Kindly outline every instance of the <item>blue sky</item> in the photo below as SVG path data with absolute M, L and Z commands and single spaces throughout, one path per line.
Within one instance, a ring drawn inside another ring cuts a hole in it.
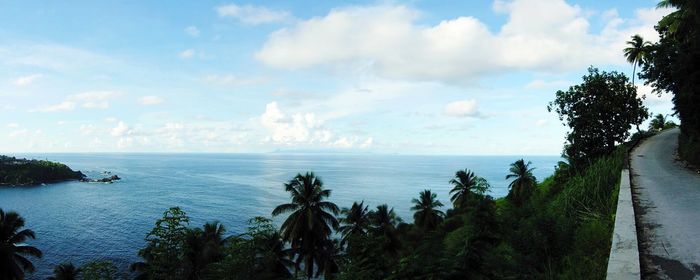
M 0 152 L 208 152 L 335 151 L 408 154 L 511 155 L 555 155 L 560 154 L 566 129 L 546 107 L 556 91 L 578 83 L 589 65 L 631 74 L 632 67 L 622 57 L 625 40 L 637 33 L 652 41 L 657 40 L 652 26 L 669 11 L 655 9 L 655 1 L 498 0 L 494 1 L 351 1 L 298 1 L 232 2 L 210 1 L 73 1 L 69 3 L 52 1 L 0 1 Z M 653 113 L 671 113 L 670 95 L 654 96 L 640 81 L 639 92 L 648 95 L 645 102 Z

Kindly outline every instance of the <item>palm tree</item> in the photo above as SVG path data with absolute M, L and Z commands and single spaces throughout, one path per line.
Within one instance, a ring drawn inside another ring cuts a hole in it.
M 659 22 L 659 28 L 667 29 L 670 34 L 674 35 L 677 33 L 684 33 L 684 31 L 696 30 L 697 23 L 698 11 L 700 8 L 696 0 L 662 0 L 657 4 L 657 8 L 676 8 L 677 10 L 663 17 Z M 689 20 L 695 17 L 695 21 Z
M 287 279 L 293 276 L 289 270 L 290 266 L 296 268 L 296 264 L 291 259 L 293 255 L 292 249 L 285 248 L 285 243 L 282 239 L 280 233 L 276 230 L 262 232 L 260 235 L 256 237 L 257 249 L 260 253 L 256 255 L 260 270 L 255 273 L 262 277 L 259 279 Z
M 649 129 L 652 130 L 661 130 L 665 127 L 666 123 L 666 118 L 661 114 L 657 114 L 651 121 L 649 125 Z
M 341 211 L 341 215 L 343 215 L 339 220 L 340 224 L 343 224 L 338 229 L 342 236 L 341 247 L 348 241 L 349 237 L 356 235 L 365 235 L 370 225 L 368 214 L 368 206 L 364 206 L 364 201 L 360 202 L 361 203 L 354 202 L 350 208 L 343 208 Z
M 327 245 L 332 231 L 338 228 L 338 222 L 334 215 L 338 214 L 339 210 L 336 204 L 324 200 L 330 196 L 331 190 L 324 190 L 322 181 L 310 172 L 303 175 L 299 174 L 285 184 L 285 190 L 290 193 L 292 202 L 280 205 L 273 210 L 272 215 L 276 216 L 285 213 L 292 212 L 281 225 L 282 239 L 289 242 L 297 255 L 297 264 L 304 263 L 307 277 L 311 278 L 314 274 L 314 267 L 326 262 L 325 258 L 328 254 L 322 254 Z M 318 270 L 316 276 L 320 275 L 322 271 Z
M 414 216 L 415 223 L 418 227 L 428 230 L 436 228 L 439 223 L 442 222 L 445 213 L 436 209 L 443 206 L 443 204 L 435 198 L 438 196 L 427 189 L 419 193 L 419 199 L 412 199 L 412 201 L 415 205 L 410 209 L 415 211 Z
M 188 279 L 200 279 L 203 272 L 209 264 L 215 263 L 223 258 L 223 252 L 225 227 L 220 222 L 216 221 L 205 224 L 202 229 L 197 228 L 193 229 L 188 229 L 184 238 L 184 261 L 185 273 Z
M 64 264 L 60 264 L 54 268 L 54 276 L 49 277 L 48 279 L 51 280 L 73 280 L 78 279 L 78 274 L 80 273 L 81 269 L 77 268 L 71 263 L 62 263 Z
M 202 253 L 205 260 L 210 263 L 218 260 L 223 257 L 223 249 L 226 239 L 223 237 L 226 232 L 225 226 L 218 221 L 211 222 L 205 223 L 202 229 L 202 238 L 205 245 L 205 249 Z
M 35 235 L 33 231 L 29 229 L 22 229 L 26 223 L 23 218 L 17 213 L 12 211 L 7 213 L 0 209 L 0 279 L 23 279 L 25 272 L 33 272 L 35 268 L 31 261 L 24 256 L 42 257 L 42 252 L 35 247 L 29 246 L 24 243 L 28 238 L 35 239 Z
M 637 34 L 632 36 L 630 41 L 627 42 L 628 47 L 624 49 L 624 53 L 626 58 L 629 63 L 633 64 L 632 83 L 634 86 L 635 74 L 637 65 L 641 65 L 643 60 L 647 58 L 649 47 L 651 43 L 644 40 L 640 35 Z
M 507 180 L 514 179 L 509 185 L 510 190 L 509 197 L 515 201 L 518 206 L 530 195 L 532 189 L 536 183 L 536 179 L 532 172 L 535 168 L 528 168 L 532 164 L 528 160 L 527 165 L 523 159 L 520 159 L 510 165 L 510 173 L 506 177 Z
M 393 208 L 389 209 L 387 204 L 378 205 L 376 210 L 372 211 L 368 214 L 371 225 L 370 232 L 375 236 L 381 236 L 385 238 L 386 242 L 383 249 L 387 252 L 396 255 L 401 246 L 396 231 L 397 225 L 402 222 L 401 218 L 396 215 Z
M 486 180 L 477 176 L 472 172 L 467 169 L 456 172 L 454 178 L 449 181 L 454 186 L 450 193 L 452 195 L 451 200 L 453 203 L 455 209 L 464 207 L 471 197 L 475 195 L 482 195 L 491 187 Z

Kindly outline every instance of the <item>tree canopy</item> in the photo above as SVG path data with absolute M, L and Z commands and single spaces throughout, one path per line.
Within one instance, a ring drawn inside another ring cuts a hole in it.
M 566 91 L 557 91 L 555 100 L 549 103 L 548 110 L 558 113 L 560 120 L 572 130 L 567 133 L 566 138 L 567 142 L 564 153 L 576 165 L 584 165 L 598 157 L 609 154 L 614 151 L 616 143 L 622 143 L 630 135 L 629 131 L 633 125 L 640 125 L 649 115 L 647 108 L 643 106 L 642 99 L 637 94 L 637 90 L 623 73 L 599 71 L 596 67 L 590 67 L 587 75 L 583 76 L 583 83 L 572 86 Z

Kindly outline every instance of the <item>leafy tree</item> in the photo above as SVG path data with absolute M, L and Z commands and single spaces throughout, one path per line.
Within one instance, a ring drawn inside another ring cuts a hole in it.
M 464 241 L 462 250 L 458 252 L 455 259 L 458 260 L 458 264 L 456 274 L 463 278 L 470 279 L 493 279 L 497 271 L 493 271 L 486 269 L 484 264 L 498 243 L 498 226 L 496 216 L 496 209 L 494 201 L 489 195 L 478 201 L 473 212 L 469 212 L 470 223 L 468 226 L 468 238 Z
M 451 200 L 453 203 L 455 209 L 461 208 L 465 207 L 470 198 L 483 195 L 490 187 L 487 181 L 483 178 L 477 176 L 472 172 L 467 169 L 456 172 L 454 178 L 449 181 L 454 186 L 450 193 L 452 195 Z
M 506 177 L 506 180 L 513 179 L 509 184 L 510 190 L 508 196 L 510 198 L 514 201 L 516 205 L 521 205 L 527 199 L 528 199 L 537 183 L 535 176 L 531 173 L 535 168 L 530 168 L 531 162 L 525 163 L 523 159 L 519 159 L 510 165 L 509 173 Z
M 126 275 L 119 273 L 115 265 L 110 261 L 93 261 L 82 266 L 81 270 L 82 272 L 82 280 L 109 280 L 126 279 Z
M 437 194 L 433 193 L 429 190 L 425 190 L 419 193 L 419 199 L 412 199 L 412 201 L 415 205 L 410 209 L 415 211 L 414 215 L 415 225 L 428 231 L 435 229 L 442 221 L 444 217 L 444 213 L 436 208 L 444 206 L 437 198 Z
M 660 40 L 650 46 L 649 57 L 643 64 L 640 76 L 646 80 L 646 84 L 653 86 L 656 93 L 670 92 L 674 95 L 673 99 L 674 107 L 681 122 L 681 137 L 679 137 L 679 155 L 692 162 L 700 163 L 700 109 L 697 105 L 700 101 L 700 4 L 693 0 L 664 0 L 659 3 L 659 7 L 672 7 L 678 9 L 663 18 L 655 28 L 659 34 Z
M 248 221 L 249 225 L 246 233 L 236 236 L 232 236 L 226 239 L 223 250 L 223 258 L 219 261 L 208 266 L 203 275 L 208 279 L 290 279 L 292 276 L 288 268 L 296 266 L 291 259 L 292 254 L 290 249 L 285 248 L 285 244 L 279 233 L 274 227 L 271 220 L 263 217 L 254 217 Z
M 285 213 L 292 212 L 281 225 L 282 239 L 289 242 L 297 255 L 297 264 L 304 263 L 304 267 L 307 277 L 317 276 L 322 273 L 322 265 L 328 261 L 330 247 L 329 237 L 333 230 L 338 228 L 338 222 L 334 215 L 338 215 L 339 209 L 335 204 L 324 200 L 330 196 L 331 191 L 324 189 L 322 181 L 310 172 L 303 175 L 299 174 L 285 184 L 285 190 L 290 193 L 293 202 L 277 206 L 271 214 L 275 216 Z M 319 268 L 314 275 L 314 266 Z
M 660 114 L 658 114 L 654 116 L 649 125 L 649 130 L 655 130 L 659 131 L 664 129 L 666 128 L 673 127 L 676 125 L 672 122 L 667 120 L 664 115 Z
M 365 235 L 370 225 L 368 206 L 365 206 L 363 202 L 358 203 L 354 202 L 350 208 L 343 208 L 341 211 L 341 215 L 343 215 L 339 220 L 340 224 L 342 224 L 338 229 L 342 236 L 341 245 L 344 245 L 348 240 L 350 236 L 357 235 Z
M 588 69 L 589 74 L 583 77 L 583 83 L 570 87 L 568 91 L 557 91 L 555 100 L 549 103 L 548 110 L 557 112 L 560 119 L 571 129 L 566 138 L 568 143 L 565 147 L 565 155 L 569 157 L 575 166 L 584 166 L 598 157 L 612 153 L 615 148 L 616 143 L 621 143 L 628 137 L 631 126 L 641 124 L 648 116 L 648 112 L 642 103 L 642 99 L 637 96 L 636 89 L 623 74 L 615 72 L 602 72 L 592 67 Z
M 624 49 L 624 53 L 626 58 L 629 63 L 633 64 L 632 80 L 632 84 L 634 84 L 635 74 L 637 66 L 642 64 L 643 60 L 648 56 L 649 45 L 652 43 L 645 41 L 640 35 L 636 34 L 632 36 L 631 40 L 627 42 L 628 47 Z
M 139 254 L 144 260 L 144 262 L 139 262 L 131 265 L 131 270 L 139 272 L 139 279 L 179 279 L 184 277 L 184 273 L 182 262 L 185 242 L 188 232 L 189 218 L 184 211 L 177 207 L 173 207 L 163 213 L 163 217 L 157 220 L 154 227 L 145 239 L 147 244 L 146 247 L 140 250 Z
M 81 269 L 77 268 L 71 263 L 64 263 L 57 265 L 54 269 L 54 275 L 48 278 L 50 280 L 73 280 L 78 279 L 78 276 L 81 271 Z
M 35 239 L 35 233 L 29 229 L 22 229 L 26 223 L 23 218 L 16 212 L 5 212 L 0 208 L 0 279 L 7 279 L 11 280 L 24 278 L 26 272 L 32 272 L 36 269 L 30 260 L 26 256 L 41 258 L 43 253 L 35 247 L 24 244 L 27 239 Z

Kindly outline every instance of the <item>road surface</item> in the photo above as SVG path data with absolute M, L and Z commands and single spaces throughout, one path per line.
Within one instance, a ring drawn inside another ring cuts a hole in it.
M 678 129 L 672 129 L 663 132 L 644 141 L 631 154 L 632 181 L 638 227 L 640 233 L 643 275 L 644 279 L 700 279 L 700 175 L 683 165 L 683 163 L 676 160 Z

